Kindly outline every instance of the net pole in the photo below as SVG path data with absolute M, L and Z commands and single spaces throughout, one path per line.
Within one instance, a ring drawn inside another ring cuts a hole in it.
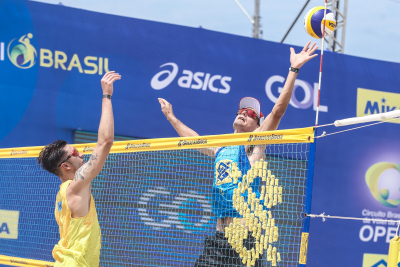
M 318 126 L 319 109 L 320 99 L 320 95 L 322 76 L 322 70 L 323 60 L 324 46 L 325 32 L 326 16 L 327 4 L 327 0 L 325 0 L 324 8 L 325 6 L 324 13 L 324 18 L 323 16 L 324 21 L 323 28 L 321 44 L 321 51 L 320 66 L 319 77 L 318 96 L 317 106 L 316 115 L 316 121 L 315 126 Z

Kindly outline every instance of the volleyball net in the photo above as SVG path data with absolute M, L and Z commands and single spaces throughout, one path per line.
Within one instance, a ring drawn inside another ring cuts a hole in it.
M 183 138 L 152 139 L 115 142 L 102 171 L 92 182 L 92 191 L 102 232 L 101 266 L 192 266 L 203 252 L 206 239 L 215 239 L 217 219 L 212 202 L 221 198 L 232 207 L 233 222 L 225 228 L 223 234 L 230 245 L 225 249 L 234 251 L 244 266 L 297 266 L 305 261 L 306 249 L 300 246 L 308 243 L 301 234 L 308 231 L 304 215 L 310 207 L 311 186 L 307 184 L 307 176 L 312 177 L 314 128 L 303 128 L 290 130 Z M 42 147 L 0 149 L 0 264 L 24 266 L 53 266 L 52 249 L 59 239 L 58 227 L 54 218 L 55 200 L 60 184 L 59 178 L 41 169 L 36 161 Z M 207 155 L 210 148 L 231 147 L 225 150 L 225 158 L 217 162 L 215 157 Z M 253 163 L 240 150 L 245 146 L 254 152 L 256 147 L 261 147 L 261 153 Z M 74 145 L 88 160 L 95 144 Z M 234 161 L 229 153 L 239 153 L 238 160 Z M 222 191 L 230 185 L 233 191 Z

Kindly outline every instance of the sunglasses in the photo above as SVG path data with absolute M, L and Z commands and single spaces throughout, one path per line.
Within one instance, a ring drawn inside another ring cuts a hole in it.
M 258 116 L 253 110 L 244 108 L 242 109 L 241 109 L 238 111 L 236 115 L 240 115 L 241 114 L 245 111 L 246 111 L 248 116 L 254 119 L 258 119 Z
M 70 158 L 73 156 L 75 157 L 79 156 L 79 154 L 78 150 L 74 147 L 73 148 L 73 152 L 58 165 L 58 167 L 59 167 Z

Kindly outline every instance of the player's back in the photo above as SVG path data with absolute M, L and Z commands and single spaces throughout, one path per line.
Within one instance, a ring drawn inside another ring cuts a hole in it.
M 56 261 L 55 266 L 86 266 L 90 267 L 99 266 L 99 259 L 101 244 L 101 233 L 94 201 L 93 196 L 91 196 L 90 207 L 89 212 L 86 216 L 78 218 L 72 218 L 70 210 L 67 203 L 66 190 L 71 181 L 67 181 L 60 185 L 60 190 L 57 195 L 55 214 L 56 220 L 59 226 L 60 240 L 55 246 L 53 250 L 53 256 Z

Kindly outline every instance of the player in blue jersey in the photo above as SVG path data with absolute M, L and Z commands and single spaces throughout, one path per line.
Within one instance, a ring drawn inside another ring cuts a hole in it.
M 201 149 L 200 152 L 210 156 L 215 157 L 215 168 L 216 172 L 213 185 L 213 197 L 212 210 L 218 219 L 217 220 L 216 237 L 206 238 L 204 251 L 195 264 L 196 267 L 223 266 L 243 266 L 239 255 L 230 245 L 224 235 L 224 229 L 230 225 L 235 217 L 241 217 L 232 204 L 232 198 L 233 190 L 237 187 L 226 174 L 226 170 L 230 168 L 235 162 L 239 169 L 243 174 L 247 173 L 253 163 L 265 157 L 265 145 L 257 146 L 231 146 L 219 148 L 211 148 Z M 290 60 L 291 66 L 285 84 L 281 93 L 271 112 L 265 119 L 261 111 L 261 107 L 260 103 L 257 99 L 250 97 L 242 98 L 239 103 L 239 109 L 233 124 L 234 133 L 255 132 L 276 130 L 289 104 L 293 91 L 294 84 L 300 68 L 308 61 L 318 55 L 314 53 L 318 47 L 308 42 L 300 53 L 296 54 L 293 48 L 291 48 Z M 196 132 L 185 125 L 174 116 L 171 104 L 164 99 L 158 98 L 163 113 L 174 128 L 181 137 L 188 137 L 199 136 Z M 253 237 L 249 236 L 246 240 L 244 245 L 250 251 L 254 242 Z M 253 184 L 253 190 L 258 196 L 259 178 L 256 178 Z M 262 266 L 260 259 L 255 266 Z

